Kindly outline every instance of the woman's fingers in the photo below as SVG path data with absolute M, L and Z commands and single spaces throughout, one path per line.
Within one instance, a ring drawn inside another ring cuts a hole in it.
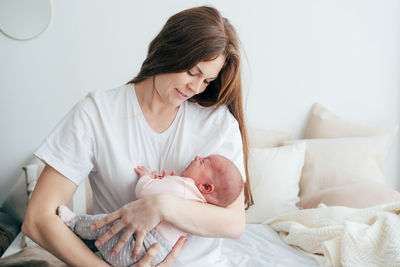
M 99 237 L 95 243 L 96 246 L 98 247 L 103 245 L 104 244 L 115 235 L 119 233 L 121 230 L 125 228 L 125 225 L 120 221 L 117 223 L 116 223 L 107 231 L 101 236 Z
M 117 243 L 113 248 L 111 252 L 111 256 L 114 256 L 118 254 L 125 244 L 129 241 L 133 234 L 134 233 L 127 230 L 121 235 Z
M 136 231 L 136 236 L 134 249 L 132 253 L 132 257 L 135 259 L 139 257 L 141 249 L 146 233 L 147 232 L 141 231 Z
M 155 243 L 150 247 L 140 261 L 133 265 L 133 266 L 138 267 L 148 267 L 152 266 L 151 263 L 152 259 L 156 257 L 158 253 L 160 248 L 160 244 L 159 243 Z
M 161 267 L 168 267 L 173 265 L 176 261 L 181 253 L 185 247 L 187 243 L 187 239 L 185 237 L 181 236 L 175 244 L 173 248 L 166 258 L 161 263 L 156 266 Z
M 117 223 L 116 223 L 111 227 L 110 227 L 108 231 L 98 238 L 95 244 L 97 247 L 101 246 L 104 244 L 115 235 L 119 233 L 124 227 L 125 226 L 121 221 Z
M 119 210 L 115 211 L 116 212 L 111 213 L 100 220 L 93 223 L 90 227 L 91 230 L 95 230 L 101 228 L 106 225 L 120 218 L 120 214 Z
M 170 267 L 174 264 L 181 253 L 185 247 L 187 242 L 186 238 L 182 236 L 178 240 L 171 251 L 168 255 L 161 263 L 156 266 L 158 267 Z M 155 243 L 148 249 L 146 253 L 140 261 L 130 267 L 136 266 L 134 267 L 148 267 L 152 266 L 151 261 L 156 257 L 158 253 L 160 248 L 160 244 L 159 243 Z

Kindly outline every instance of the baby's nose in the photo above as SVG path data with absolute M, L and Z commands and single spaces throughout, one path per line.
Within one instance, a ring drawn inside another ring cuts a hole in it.
M 200 157 L 199 156 L 195 156 L 195 160 L 200 160 Z

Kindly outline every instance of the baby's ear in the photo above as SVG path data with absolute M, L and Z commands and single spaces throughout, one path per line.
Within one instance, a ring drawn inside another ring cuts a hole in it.
M 199 191 L 203 194 L 208 194 L 214 191 L 214 185 L 210 183 L 203 183 L 198 186 Z

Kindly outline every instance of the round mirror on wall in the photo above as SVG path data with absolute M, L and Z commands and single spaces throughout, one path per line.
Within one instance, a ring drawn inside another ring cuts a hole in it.
M 35 38 L 45 31 L 49 24 L 51 19 L 51 5 L 50 0 L 0 0 L 0 31 L 9 38 L 16 40 L 29 40 Z

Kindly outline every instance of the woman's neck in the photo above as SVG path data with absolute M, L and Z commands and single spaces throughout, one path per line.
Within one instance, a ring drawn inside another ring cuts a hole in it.
M 175 107 L 165 102 L 154 88 L 153 83 L 153 79 L 152 77 L 145 80 L 134 85 L 135 90 L 137 98 L 139 104 L 143 114 L 149 126 L 156 132 L 161 133 L 168 129 L 174 120 L 178 112 L 179 107 Z
M 175 107 L 170 105 L 163 100 L 155 89 L 153 81 L 153 77 L 150 77 L 145 80 L 134 85 L 136 94 L 138 101 L 143 113 L 150 113 L 154 115 L 171 114 L 175 115 L 179 108 L 180 107 Z

